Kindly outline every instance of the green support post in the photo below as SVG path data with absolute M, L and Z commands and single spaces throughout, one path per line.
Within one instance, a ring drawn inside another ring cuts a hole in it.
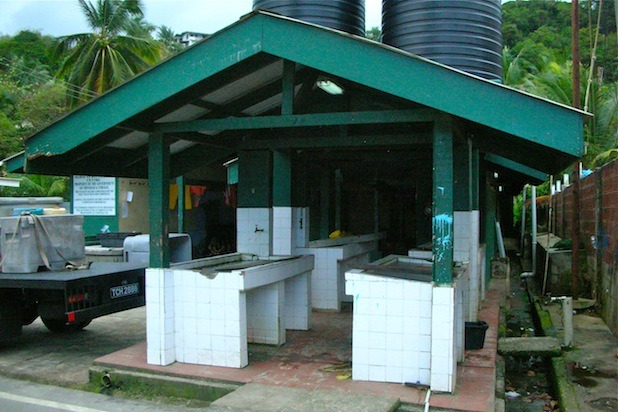
M 169 268 L 170 259 L 169 244 L 169 194 L 170 172 L 170 151 L 169 138 L 162 133 L 151 133 L 149 137 L 148 155 L 149 197 L 150 213 L 149 211 L 150 225 L 150 267 L 155 268 Z
M 488 285 L 491 278 L 491 261 L 495 255 L 496 247 L 496 192 L 494 186 L 490 183 L 494 178 L 488 178 L 485 188 L 486 189 L 485 204 L 485 232 L 486 254 L 486 285 Z
M 471 202 L 472 210 L 480 210 L 480 153 L 478 148 L 473 147 L 471 155 L 471 192 L 472 190 Z
M 273 206 L 286 207 L 290 207 L 292 204 L 292 195 L 291 191 L 292 183 L 291 161 L 289 153 L 278 151 L 274 151 L 273 154 Z
M 330 226 L 330 208 L 331 204 L 330 195 L 330 170 L 326 168 L 321 171 L 320 194 L 320 239 L 328 239 L 331 231 Z
M 454 198 L 454 210 L 459 211 L 470 211 L 470 162 L 468 146 L 469 145 L 460 143 L 454 145 L 453 153 L 454 169 L 454 180 L 453 184 Z
M 178 223 L 178 233 L 183 233 L 184 231 L 185 204 L 185 180 L 184 176 L 180 176 L 176 178 L 176 182 L 178 187 L 178 199 L 177 203 L 178 211 L 177 209 Z
M 433 137 L 433 216 L 432 220 L 433 234 L 433 279 L 436 284 L 452 284 L 453 276 L 453 216 L 454 212 L 453 201 L 453 134 L 452 119 L 448 116 L 444 116 L 437 119 L 434 124 Z

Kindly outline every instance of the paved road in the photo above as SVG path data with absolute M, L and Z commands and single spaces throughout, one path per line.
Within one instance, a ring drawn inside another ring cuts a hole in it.
M 133 345 L 146 340 L 146 307 L 142 307 L 95 319 L 82 331 L 71 334 L 51 334 L 38 318 L 32 325 L 24 326 L 22 337 L 10 342 L 0 343 L 0 375 L 43 383 L 72 387 L 80 387 L 88 382 L 88 369 L 96 358 Z
M 172 412 L 187 411 L 186 407 L 180 407 L 123 399 L 114 398 L 109 396 L 69 389 L 0 377 L 0 411 L 46 412 L 57 411 L 82 412 L 147 412 L 157 411 L 166 412 Z M 190 409 L 194 412 L 207 409 Z

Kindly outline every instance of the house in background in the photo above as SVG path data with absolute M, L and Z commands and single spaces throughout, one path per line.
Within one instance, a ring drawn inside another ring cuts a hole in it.
M 184 47 L 188 47 L 202 40 L 209 35 L 204 33 L 192 32 L 187 31 L 182 33 L 181 33 L 174 36 L 176 42 L 180 43 Z

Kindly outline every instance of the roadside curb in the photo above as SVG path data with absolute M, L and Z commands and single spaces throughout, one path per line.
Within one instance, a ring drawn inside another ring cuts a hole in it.
M 551 358 L 549 364 L 550 372 L 558 401 L 562 411 L 577 412 L 581 411 L 579 404 L 577 400 L 573 386 L 567 375 L 566 365 L 562 356 Z M 541 328 L 544 336 L 550 336 L 558 339 L 559 338 L 548 311 L 543 309 L 536 296 L 534 299 L 534 312 L 535 320 Z
M 98 365 L 89 368 L 89 382 L 93 385 L 111 389 L 118 389 L 132 393 L 147 393 L 160 396 L 168 396 L 212 402 L 234 391 L 244 385 L 228 382 L 223 382 L 200 379 L 188 379 L 170 375 L 139 371 L 124 370 Z

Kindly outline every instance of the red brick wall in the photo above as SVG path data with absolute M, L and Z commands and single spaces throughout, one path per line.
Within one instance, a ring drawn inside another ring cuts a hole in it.
M 605 253 L 603 256 L 603 262 L 609 265 L 613 265 L 614 269 L 618 266 L 618 173 L 618 161 L 615 161 L 601 169 L 601 177 L 603 190 L 602 201 L 603 231 L 605 238 Z
M 616 269 L 618 265 L 618 160 L 611 162 L 580 181 L 580 189 L 579 193 L 580 243 L 585 250 L 588 276 L 593 283 L 591 293 L 596 292 L 595 298 L 601 303 L 604 319 L 614 334 L 618 335 L 618 273 Z M 573 185 L 554 196 L 554 233 L 561 238 L 571 238 L 573 211 Z M 597 221 L 599 215 L 601 219 L 601 237 L 597 233 Z

